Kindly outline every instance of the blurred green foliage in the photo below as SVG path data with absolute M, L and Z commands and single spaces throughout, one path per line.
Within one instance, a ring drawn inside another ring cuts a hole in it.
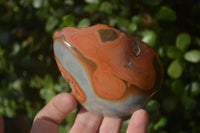
M 159 55 L 162 61 L 165 72 L 164 79 L 164 83 L 161 89 L 145 107 L 150 116 L 150 121 L 148 129 L 148 133 L 196 133 L 200 132 L 200 58 L 200 1 L 196 0 L 150 0 L 86 0 L 82 1 L 78 0 L 16 0 L 1 0 L 0 3 L 0 100 L 0 114 L 4 116 L 6 127 L 6 132 L 24 132 L 28 131 L 35 114 L 55 95 L 62 92 L 70 92 L 70 88 L 61 76 L 54 60 L 52 46 L 52 39 L 54 32 L 61 29 L 66 26 L 85 27 L 99 23 L 107 24 L 115 27 L 131 35 L 139 38 L 149 44 Z M 77 108 L 64 121 L 60 129 L 60 133 L 68 131 L 72 125 L 78 110 Z M 121 132 L 125 132 L 129 120 L 127 119 L 123 124 Z

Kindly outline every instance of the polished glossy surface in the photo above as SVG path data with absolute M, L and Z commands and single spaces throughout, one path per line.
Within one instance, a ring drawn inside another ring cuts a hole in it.
M 149 99 L 161 86 L 163 78 L 163 71 L 161 62 L 157 54 L 147 45 L 143 42 L 120 31 L 112 27 L 103 24 L 99 24 L 88 28 L 81 28 L 67 27 L 60 31 L 55 33 L 54 38 L 54 52 L 56 61 L 61 72 L 64 77 L 68 82 L 72 90 L 73 94 L 82 105 L 88 110 L 101 115 L 108 116 L 126 116 L 131 114 L 136 110 L 142 107 Z

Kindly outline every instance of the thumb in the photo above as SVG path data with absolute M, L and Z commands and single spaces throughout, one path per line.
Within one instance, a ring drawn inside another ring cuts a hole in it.
M 76 108 L 77 104 L 77 102 L 71 94 L 67 93 L 61 93 L 53 98 L 36 116 L 34 120 L 33 127 L 32 125 L 31 133 L 42 133 L 46 132 L 50 133 L 54 133 L 58 132 L 59 126 L 60 124 L 66 116 Z

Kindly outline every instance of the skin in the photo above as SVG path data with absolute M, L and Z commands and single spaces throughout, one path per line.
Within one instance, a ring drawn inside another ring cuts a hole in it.
M 67 93 L 61 93 L 53 98 L 36 116 L 31 130 L 31 133 L 42 133 L 46 132 L 51 133 L 58 133 L 59 127 L 59 126 L 65 117 L 76 108 L 77 104 L 77 102 L 73 96 L 71 94 Z M 77 116 L 74 124 L 70 131 L 70 133 L 75 133 L 79 132 L 84 133 L 97 133 L 95 132 L 104 133 L 119 133 L 120 131 L 123 119 L 119 117 L 103 117 L 87 111 L 86 109 L 82 108 L 78 114 Z M 134 133 L 132 132 L 141 133 L 146 133 L 149 119 L 148 114 L 145 110 L 142 109 L 135 111 L 131 118 L 129 124 L 127 131 L 127 133 Z
M 4 122 L 2 116 L 0 116 L 0 133 L 4 133 Z

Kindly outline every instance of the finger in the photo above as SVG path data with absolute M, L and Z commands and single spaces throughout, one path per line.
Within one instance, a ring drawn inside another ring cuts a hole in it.
M 99 133 L 119 133 L 120 131 L 123 119 L 119 117 L 104 117 L 103 121 L 102 122 L 101 126 L 99 130 Z
M 2 116 L 0 114 L 0 133 L 4 133 L 4 121 Z
M 132 116 L 130 120 L 129 125 L 127 131 L 127 133 L 134 133 L 132 132 L 141 133 L 146 133 L 147 131 L 148 124 L 149 118 L 148 113 L 143 109 L 139 109 L 141 110 L 137 110 Z
M 45 133 L 43 132 L 53 133 L 58 132 L 59 126 L 59 125 L 67 115 L 75 109 L 77 105 L 77 102 L 71 94 L 67 93 L 61 93 L 53 98 L 36 116 L 34 120 L 33 126 L 31 130 L 31 133 L 40 133 L 38 132 Z
M 102 116 L 100 116 L 91 112 L 88 112 L 86 109 L 82 108 L 78 114 L 74 124 L 70 131 L 70 133 L 96 133 L 98 130 L 102 120 Z

